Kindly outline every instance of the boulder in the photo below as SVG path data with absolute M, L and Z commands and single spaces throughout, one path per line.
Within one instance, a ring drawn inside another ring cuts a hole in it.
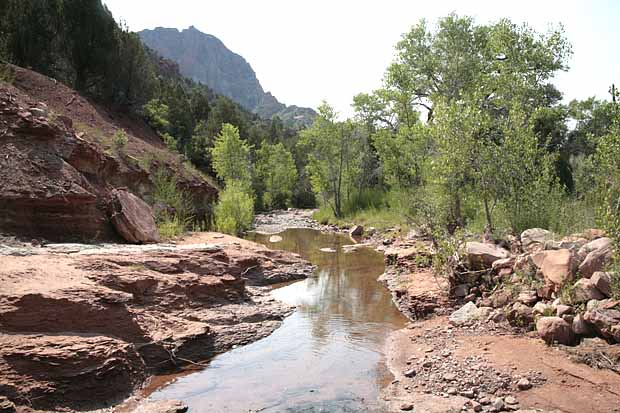
M 545 315 L 551 314 L 555 311 L 552 305 L 543 302 L 539 302 L 535 304 L 533 308 L 533 312 L 536 314 Z
M 593 325 L 602 336 L 620 343 L 620 310 L 613 308 L 608 309 L 600 307 L 591 311 L 587 311 L 584 315 L 584 320 Z
M 0 413 L 14 413 L 16 412 L 16 408 L 14 403 L 4 396 L 0 396 Z
M 555 287 L 556 291 L 568 281 L 573 278 L 576 262 L 574 258 L 574 254 L 570 250 L 564 249 L 541 252 L 533 255 L 532 259 L 534 263 L 540 270 L 547 284 L 551 284 Z
M 603 231 L 599 229 L 589 229 L 585 231 L 584 230 L 583 236 L 589 240 L 595 240 L 597 239 L 605 236 L 604 231 Z
M 599 238 L 587 243 L 579 249 L 578 254 L 581 260 L 585 259 L 587 255 L 593 251 L 611 246 L 611 239 L 606 237 L 602 238 Z
M 596 272 L 602 271 L 607 263 L 611 260 L 613 251 L 611 245 L 608 245 L 601 248 L 592 251 L 588 253 L 584 260 L 579 267 L 579 272 L 582 277 L 589 278 Z M 600 239 L 592 242 L 594 242 L 606 239 L 605 238 Z
M 584 336 L 591 335 L 592 330 L 590 326 L 586 320 L 585 321 L 584 315 L 580 313 L 575 316 L 572 323 L 572 329 L 574 334 Z
M 591 300 L 600 300 L 605 298 L 602 292 L 600 292 L 596 286 L 591 280 L 586 278 L 582 278 L 576 282 L 573 288 L 573 294 L 572 298 L 575 303 L 583 303 L 587 302 Z
M 478 308 L 474 303 L 468 302 L 458 310 L 452 313 L 449 317 L 450 323 L 456 326 L 468 325 L 481 320 L 486 320 L 490 314 L 493 310 L 489 307 L 482 307 Z
M 559 317 L 541 317 L 536 324 L 536 328 L 541 339 L 543 339 L 547 344 L 551 344 L 555 342 L 565 345 L 570 345 L 573 341 L 573 334 L 570 326 L 566 321 Z
M 539 228 L 532 228 L 524 231 L 521 235 L 521 242 L 523 250 L 530 252 L 542 250 L 546 242 L 554 239 L 553 234 L 549 231 Z
M 467 284 L 460 284 L 455 287 L 454 292 L 454 296 L 458 298 L 462 298 L 467 296 L 469 293 L 469 285 Z
M 568 236 L 570 237 L 566 237 L 559 241 L 547 241 L 546 240 L 544 250 L 568 249 L 573 251 L 577 251 L 581 248 L 588 243 L 588 240 L 584 238 L 572 236 Z
M 533 305 L 538 301 L 538 297 L 536 291 L 523 291 L 519 293 L 518 297 L 518 301 L 529 306 Z
M 158 230 L 154 220 L 152 211 L 149 205 L 142 200 L 125 189 L 117 189 L 112 192 L 112 209 L 111 220 L 114 227 L 119 234 L 127 241 L 131 243 L 152 243 L 159 242 L 160 238 Z
M 573 307 L 566 305 L 561 304 L 556 306 L 556 312 L 558 317 L 562 317 L 565 315 L 569 315 L 573 313 Z
M 515 263 L 515 259 L 514 257 L 510 257 L 508 258 L 500 259 L 493 262 L 492 265 L 492 269 L 497 272 L 498 271 L 507 268 L 511 269 L 514 267 Z
M 352 236 L 362 236 L 364 232 L 364 230 L 363 226 L 359 225 L 354 225 L 354 226 L 350 228 L 349 233 Z
M 493 263 L 498 260 L 507 258 L 511 255 L 507 250 L 493 244 L 488 244 L 477 242 L 468 242 L 466 245 L 466 249 L 467 261 L 471 269 L 482 269 L 491 268 Z
M 511 310 L 507 313 L 507 318 L 512 325 L 524 327 L 528 326 L 532 324 L 534 320 L 534 314 L 532 308 L 524 304 L 518 302 L 513 305 Z
M 608 273 L 602 272 L 595 272 L 590 279 L 591 281 L 601 293 L 607 297 L 610 297 L 612 293 L 611 288 L 611 277 Z

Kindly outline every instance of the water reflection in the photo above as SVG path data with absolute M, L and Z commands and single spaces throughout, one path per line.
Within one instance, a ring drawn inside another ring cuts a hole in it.
M 338 234 L 324 234 L 316 231 L 299 229 L 284 231 L 282 243 L 270 244 L 268 236 L 254 235 L 254 240 L 270 247 L 296 252 L 317 265 L 315 277 L 274 290 L 273 295 L 278 299 L 297 306 L 297 311 L 285 320 L 281 328 L 269 337 L 252 344 L 216 357 L 204 371 L 184 377 L 153 395 L 154 398 L 173 398 L 182 400 L 189 404 L 191 412 L 246 412 L 259 410 L 265 412 L 336 412 L 375 411 L 378 391 L 386 373 L 382 361 L 382 352 L 385 339 L 390 332 L 403 326 L 406 321 L 392 304 L 389 293 L 376 280 L 383 270 L 383 260 L 381 255 L 367 248 L 345 253 L 341 246 L 353 243 L 349 238 Z M 321 252 L 326 247 L 336 249 L 336 253 Z

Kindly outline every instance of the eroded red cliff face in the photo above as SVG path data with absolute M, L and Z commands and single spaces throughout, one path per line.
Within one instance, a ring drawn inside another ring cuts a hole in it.
M 157 135 L 141 122 L 96 106 L 67 87 L 42 75 L 13 66 L 14 84 L 0 82 L 0 232 L 43 238 L 54 241 L 89 241 L 118 239 L 119 234 L 111 225 L 112 193 L 116 188 L 124 188 L 141 199 L 148 200 L 153 191 L 152 171 L 161 169 L 178 177 L 179 185 L 193 196 L 199 215 L 217 193 L 217 189 L 201 177 L 185 167 L 177 155 L 168 152 Z M 128 141 L 121 149 L 115 146 L 113 137 L 120 129 L 126 130 Z

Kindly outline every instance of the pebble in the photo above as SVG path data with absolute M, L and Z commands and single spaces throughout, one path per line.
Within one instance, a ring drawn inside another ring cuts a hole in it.
M 410 378 L 416 376 L 417 373 L 416 370 L 412 369 L 410 369 L 404 372 L 404 374 L 405 376 Z
M 506 396 L 504 400 L 506 404 L 513 405 L 518 404 L 518 403 L 517 399 L 512 396 Z
M 505 405 L 503 400 L 501 399 L 503 398 L 497 398 L 493 401 L 492 406 L 493 408 L 497 410 L 495 411 L 499 411 L 503 410 Z
M 401 403 L 400 410 L 403 411 L 412 411 L 414 407 L 412 403 L 403 403 L 402 405 Z
M 532 384 L 530 382 L 527 378 L 523 378 L 518 381 L 517 386 L 519 390 L 527 390 L 531 388 L 532 388 Z
M 475 397 L 475 392 L 472 390 L 465 390 L 467 391 L 462 391 L 460 394 L 461 396 L 466 397 L 471 399 Z

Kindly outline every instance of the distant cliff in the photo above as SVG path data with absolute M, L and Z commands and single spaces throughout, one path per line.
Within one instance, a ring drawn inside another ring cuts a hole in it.
M 270 93 L 264 91 L 251 66 L 243 57 L 231 51 L 216 37 L 201 32 L 193 26 L 182 31 L 176 29 L 164 28 L 159 27 L 153 30 L 145 30 L 138 33 L 145 45 L 167 58 L 177 62 L 183 75 L 208 86 L 218 93 L 229 97 L 246 108 L 267 119 L 277 116 L 287 123 L 310 124 L 316 114 L 313 109 L 294 106 L 287 106 L 281 103 Z

